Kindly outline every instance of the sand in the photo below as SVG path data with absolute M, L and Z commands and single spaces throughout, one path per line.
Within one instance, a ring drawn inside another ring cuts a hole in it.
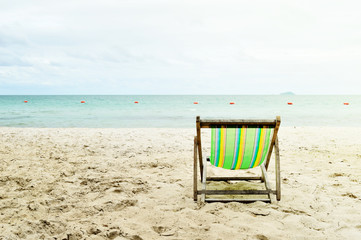
M 192 196 L 193 156 L 193 143 L 194 129 L 47 129 L 25 128 L 0 128 L 1 143 L 0 148 L 0 239 L 206 239 L 361 239 L 361 137 L 361 128 L 324 128 L 301 127 L 293 128 L 281 127 L 279 134 L 281 162 L 282 198 L 280 202 L 270 203 L 257 202 L 249 204 L 235 203 L 211 203 L 203 204 L 194 202 Z M 269 177 L 274 180 L 273 161 Z M 208 133 L 204 136 L 204 150 L 208 150 L 206 137 Z

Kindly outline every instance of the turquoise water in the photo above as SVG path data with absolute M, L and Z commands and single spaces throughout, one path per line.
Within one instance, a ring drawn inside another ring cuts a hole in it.
M 279 114 L 282 119 L 282 126 L 344 126 L 361 127 L 361 96 L 356 95 L 318 96 L 283 95 L 247 96 L 222 96 L 218 95 L 214 96 L 204 95 L 199 96 L 185 95 L 174 96 L 150 95 L 128 96 L 124 95 L 114 96 L 87 95 L 79 96 L 72 95 L 68 96 L 0 96 L 0 126 L 13 127 L 94 127 L 107 128 L 112 127 L 116 128 L 129 127 L 195 127 L 195 118 L 198 114 L 202 118 L 272 118 Z M 294 105 L 287 105 L 290 101 Z M 348 106 L 342 103 L 349 102 Z M 192 104 L 196 101 L 200 104 Z M 228 104 L 234 101 L 234 105 Z M 24 100 L 29 101 L 24 104 Z

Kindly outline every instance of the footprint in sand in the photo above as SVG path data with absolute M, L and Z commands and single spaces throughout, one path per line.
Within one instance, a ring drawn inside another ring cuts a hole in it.
M 330 174 L 329 177 L 334 178 L 344 176 L 346 176 L 346 174 L 342 173 L 332 173 L 334 174 Z
M 161 236 L 173 236 L 176 232 L 177 231 L 170 229 L 172 228 L 160 226 L 153 226 L 152 229 Z

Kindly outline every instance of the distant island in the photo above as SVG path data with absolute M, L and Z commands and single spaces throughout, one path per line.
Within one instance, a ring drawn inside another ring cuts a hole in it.
M 285 93 L 280 93 L 280 95 L 295 95 L 295 93 L 291 92 L 283 92 Z

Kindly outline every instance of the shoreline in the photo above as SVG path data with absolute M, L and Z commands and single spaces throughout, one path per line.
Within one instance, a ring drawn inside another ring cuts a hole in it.
M 28 128 L 0 127 L 2 142 L 0 149 L 1 164 L 0 189 L 0 239 L 39 239 L 43 238 L 74 239 L 239 239 L 357 239 L 361 237 L 361 225 L 358 221 L 361 204 L 361 178 L 359 174 L 361 167 L 360 138 L 361 128 L 347 127 L 281 127 L 279 134 L 281 165 L 282 201 L 269 204 L 258 202 L 249 204 L 233 203 L 217 203 L 197 204 L 192 200 L 193 152 L 193 138 L 196 128 Z M 205 150 L 210 147 L 206 132 L 203 146 Z M 271 183 L 274 186 L 272 170 L 274 162 L 272 158 Z M 216 173 L 219 169 L 209 168 L 210 173 Z

